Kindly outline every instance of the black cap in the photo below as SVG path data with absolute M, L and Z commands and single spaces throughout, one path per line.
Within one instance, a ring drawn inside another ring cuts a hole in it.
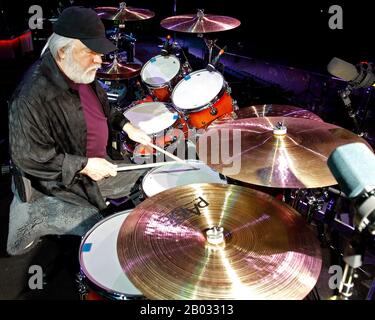
M 91 9 L 82 7 L 72 6 L 64 10 L 54 25 L 53 30 L 56 34 L 71 38 L 78 39 L 90 49 L 99 53 L 106 54 L 117 49 L 115 45 L 111 41 L 106 38 L 105 32 L 105 28 L 103 24 L 95 11 Z

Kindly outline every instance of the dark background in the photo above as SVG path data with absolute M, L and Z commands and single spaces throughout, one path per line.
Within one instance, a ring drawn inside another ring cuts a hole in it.
M 166 32 L 159 26 L 159 22 L 164 18 L 174 14 L 174 4 L 176 4 L 176 14 L 195 13 L 197 8 L 202 8 L 208 13 L 235 17 L 241 21 L 241 26 L 235 30 L 217 35 L 229 46 L 230 51 L 242 50 L 245 54 L 283 62 L 295 66 L 323 70 L 330 59 L 335 56 L 354 62 L 374 59 L 374 12 L 370 1 L 353 1 L 349 2 L 337 1 L 280 1 L 208 0 L 204 1 L 192 0 L 150 0 L 146 1 L 128 0 L 127 5 L 136 7 L 147 8 L 155 12 L 155 17 L 145 24 L 152 25 L 152 31 L 161 35 Z M 29 5 L 36 4 L 43 6 L 45 19 L 51 17 L 56 11 L 58 1 L 41 1 L 35 0 L 18 2 L 6 1 L 0 2 L 0 8 L 6 15 L 10 31 L 19 29 L 27 28 L 28 11 Z M 329 16 L 328 10 L 331 5 L 340 5 L 343 9 L 343 30 L 331 30 L 328 25 Z M 75 3 L 87 6 L 116 6 L 119 1 L 75 1 Z M 1 30 L 2 37 L 7 33 Z M 66 5 L 69 1 L 60 1 Z

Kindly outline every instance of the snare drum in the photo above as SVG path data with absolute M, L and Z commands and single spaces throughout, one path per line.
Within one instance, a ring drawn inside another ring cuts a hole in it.
M 141 293 L 130 281 L 125 274 L 118 259 L 117 248 L 117 240 L 119 231 L 123 223 L 131 210 L 128 210 L 111 216 L 99 222 L 84 236 L 79 249 L 79 257 L 81 280 L 82 281 L 80 290 L 82 298 L 86 300 L 95 300 L 104 299 L 119 300 L 142 299 L 146 298 Z
M 178 143 L 184 141 L 185 137 L 188 133 L 188 127 L 185 121 L 180 117 L 178 112 L 169 105 L 162 102 L 146 102 L 140 104 L 134 105 L 124 112 L 124 116 L 134 125 L 142 130 L 153 138 L 153 143 L 163 148 L 169 147 L 172 143 Z M 124 141 L 124 148 L 135 156 L 146 156 L 155 155 L 156 153 L 155 149 L 148 147 L 129 141 Z
M 172 55 L 163 56 L 159 54 L 158 56 L 151 58 L 143 67 L 141 71 L 141 78 L 148 88 L 152 96 L 159 101 L 163 101 L 165 102 L 169 100 L 173 88 L 176 84 L 181 78 L 181 65 L 180 61 L 176 56 Z
M 186 115 L 188 124 L 195 128 L 206 128 L 211 122 L 225 114 L 229 114 L 233 112 L 233 101 L 230 95 L 230 90 L 222 75 L 216 71 L 210 71 L 203 69 L 191 73 L 184 77 L 176 86 L 173 91 L 171 98 L 175 107 L 180 110 Z
M 203 162 L 198 160 L 188 160 L 187 162 L 195 168 L 192 168 L 191 166 L 178 163 L 174 163 L 153 169 L 148 172 L 143 179 L 142 184 L 142 188 L 143 192 L 146 197 L 151 197 L 161 192 L 175 187 L 198 183 L 218 183 L 227 184 L 226 179 L 220 174 L 212 169 Z

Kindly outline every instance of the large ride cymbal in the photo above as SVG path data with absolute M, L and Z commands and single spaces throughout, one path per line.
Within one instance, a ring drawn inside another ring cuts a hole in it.
M 331 124 L 312 120 L 287 117 L 264 117 L 260 118 L 239 119 L 212 125 L 198 140 L 197 147 L 199 158 L 215 170 L 236 180 L 256 185 L 279 188 L 317 188 L 337 184 L 327 165 L 327 159 L 334 149 L 341 145 L 354 142 L 362 142 L 367 144 L 365 140 L 345 129 Z M 275 129 L 278 123 L 284 123 L 286 134 L 283 128 Z
M 255 105 L 241 108 L 236 112 L 238 119 L 241 119 L 255 117 L 287 117 L 302 118 L 319 121 L 324 121 L 318 116 L 312 112 L 301 108 L 289 105 L 267 104 L 260 105 Z
M 155 16 L 155 13 L 147 9 L 136 8 L 124 6 L 120 6 L 119 8 L 115 7 L 100 7 L 94 8 L 100 18 L 105 20 L 128 21 L 133 21 L 144 20 L 149 19 Z
M 240 186 L 219 184 L 193 184 L 168 190 L 146 200 L 135 208 L 123 223 L 118 236 L 117 248 L 120 264 L 131 282 L 149 299 L 302 299 L 313 289 L 319 276 L 322 262 L 319 242 L 304 220 L 294 209 L 264 193 Z
M 161 21 L 161 26 L 166 29 L 179 32 L 196 33 L 207 33 L 224 31 L 232 29 L 238 27 L 241 23 L 239 20 L 231 17 L 208 14 L 204 14 L 202 10 L 198 10 L 198 14 L 188 14 L 176 16 L 169 17 Z

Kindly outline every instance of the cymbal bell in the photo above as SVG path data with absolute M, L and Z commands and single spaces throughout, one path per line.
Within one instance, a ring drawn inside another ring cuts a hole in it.
M 149 299 L 303 299 L 315 285 L 320 273 L 322 262 L 319 242 L 305 221 L 294 209 L 264 193 L 240 186 L 221 184 L 193 184 L 167 190 L 145 200 L 132 211 L 122 225 L 118 236 L 117 249 L 120 265 L 132 283 Z
M 100 18 L 105 20 L 126 21 L 133 21 L 144 20 L 149 19 L 155 16 L 155 13 L 147 9 L 136 8 L 130 7 L 124 5 L 119 7 L 98 7 L 94 9 L 97 13 Z
M 142 65 L 135 63 L 119 63 L 116 58 L 112 63 L 107 62 L 103 62 L 103 67 L 98 70 L 96 74 L 97 78 L 105 80 L 122 80 L 132 78 L 140 74 L 141 69 Z
M 197 147 L 199 158 L 215 170 L 233 179 L 260 186 L 279 188 L 318 188 L 337 184 L 327 165 L 327 159 L 334 149 L 341 145 L 354 142 L 361 142 L 368 145 L 366 141 L 346 129 L 330 124 L 313 120 L 288 117 L 264 117 L 258 118 L 239 119 L 212 125 L 198 140 Z M 230 152 L 223 152 L 220 146 L 226 146 Z M 234 157 L 230 156 L 234 149 Z M 279 126 L 280 122 L 283 126 Z
M 233 29 L 239 26 L 241 23 L 239 20 L 231 17 L 208 14 L 204 14 L 203 10 L 198 10 L 198 14 L 188 14 L 176 16 L 169 17 L 161 21 L 161 26 L 166 29 L 173 31 L 181 32 L 194 33 L 207 33 L 224 31 Z

